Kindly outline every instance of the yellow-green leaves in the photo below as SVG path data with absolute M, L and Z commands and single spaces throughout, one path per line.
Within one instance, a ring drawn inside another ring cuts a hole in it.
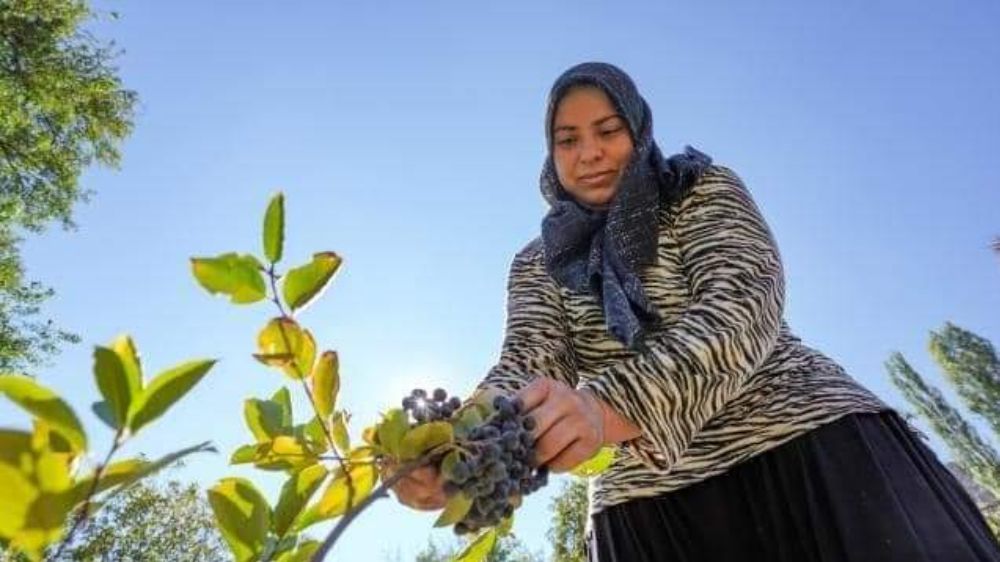
M 241 478 L 225 478 L 208 491 L 208 496 L 218 527 L 234 555 L 236 562 L 248 562 L 256 560 L 258 554 L 264 547 L 271 521 L 271 509 L 266 500 L 249 480 Z
M 488 556 L 495 546 L 497 539 L 497 533 L 493 528 L 480 534 L 464 548 L 452 562 L 482 562 L 486 560 Z
M 343 454 L 347 454 L 350 449 L 350 440 L 347 425 L 347 416 L 343 411 L 339 411 L 333 416 L 330 429 L 332 439 L 337 449 Z
M 133 389 L 130 384 L 123 364 L 118 354 L 110 349 L 98 346 L 94 351 L 94 372 L 97 385 L 102 396 L 114 429 L 119 429 L 127 424 L 129 408 L 133 398 Z
M 359 504 L 373 489 L 377 476 L 376 468 L 372 462 L 351 462 L 349 470 L 337 469 L 334 476 L 317 505 L 317 514 L 323 518 L 337 517 L 344 514 L 351 508 Z
M 273 264 L 281 260 L 283 252 L 284 234 L 284 197 L 282 193 L 278 193 L 271 200 L 266 210 L 263 227 L 263 244 L 264 254 L 267 260 Z
M 45 421 L 70 444 L 75 452 L 85 451 L 87 445 L 87 439 L 79 420 L 70 406 L 47 387 L 42 386 L 30 378 L 22 375 L 9 374 L 0 376 L 0 393 L 4 394 L 11 400 L 35 416 Z
M 402 439 L 399 446 L 399 458 L 404 461 L 412 460 L 442 444 L 448 443 L 453 440 L 453 430 L 451 424 L 447 422 L 441 421 L 423 424 L 409 430 Z
M 448 500 L 443 511 L 433 526 L 438 527 L 450 526 L 462 520 L 472 507 L 473 500 L 463 492 L 458 492 L 451 496 Z
M 400 458 L 400 445 L 404 437 L 409 429 L 409 425 L 406 412 L 399 408 L 394 408 L 385 413 L 382 421 L 377 428 L 378 441 L 384 451 L 393 457 Z
M 313 255 L 312 261 L 304 266 L 291 269 L 286 275 L 283 285 L 283 294 L 285 303 L 294 311 L 302 309 L 319 296 L 341 264 L 342 260 L 335 252 L 321 252 Z
M 198 383 L 201 379 L 215 364 L 215 360 L 193 360 L 167 370 L 156 376 L 131 405 L 129 413 L 129 426 L 133 434 L 138 432 L 142 427 L 158 418 Z
M 292 414 L 291 409 L 290 394 L 287 388 L 282 388 L 269 400 L 247 399 L 244 404 L 244 416 L 247 425 L 259 443 L 267 442 L 279 435 L 285 435 L 291 433 Z
M 191 258 L 192 271 L 196 279 L 203 288 L 213 294 L 221 293 L 228 296 L 234 304 L 248 304 L 260 301 L 266 297 L 266 286 L 262 271 L 263 267 L 257 259 L 250 255 L 241 255 L 234 253 L 228 253 L 212 258 Z
M 258 353 L 253 356 L 266 365 L 280 368 L 285 374 L 294 379 L 301 379 L 308 376 L 312 371 L 316 353 L 316 343 L 309 330 L 303 329 L 293 320 L 289 318 L 279 317 L 271 320 L 259 333 L 257 345 Z
M 283 486 L 279 500 L 274 513 L 273 531 L 280 538 L 284 536 L 300 513 L 327 476 L 327 470 L 323 465 L 317 464 L 306 468 L 292 475 Z
M 611 447 L 602 447 L 594 456 L 573 468 L 571 472 L 574 476 L 583 477 L 592 477 L 606 470 L 614 462 L 614 449 Z
M 313 369 L 312 381 L 313 395 L 318 412 L 325 419 L 333 412 L 340 386 L 339 367 L 339 359 L 337 353 L 332 351 L 325 351 L 320 356 Z

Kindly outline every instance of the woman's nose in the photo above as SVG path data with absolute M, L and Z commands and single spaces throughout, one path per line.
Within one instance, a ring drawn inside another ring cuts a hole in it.
M 603 148 L 598 139 L 585 139 L 581 141 L 581 146 L 580 159 L 584 162 L 588 162 L 598 160 L 603 154 Z

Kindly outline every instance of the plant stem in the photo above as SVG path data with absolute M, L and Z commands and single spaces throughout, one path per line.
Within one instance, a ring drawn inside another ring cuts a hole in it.
M 388 490 L 400 480 L 416 469 L 427 464 L 430 459 L 429 455 L 405 464 L 388 479 L 384 481 L 368 496 L 353 509 L 349 509 L 339 520 L 312 557 L 311 562 L 322 562 L 327 554 L 353 519 L 377 500 L 388 496 Z
M 120 428 L 116 434 L 112 445 L 102 463 L 99 464 L 95 470 L 92 483 L 68 533 L 62 541 L 53 556 L 52 560 L 58 560 L 63 551 L 72 541 L 75 534 L 81 527 L 88 517 L 92 500 L 97 491 L 100 478 L 108 465 L 113 455 L 121 445 L 121 437 L 125 428 Z
M 320 413 L 311 390 L 305 379 L 306 374 L 302 372 L 294 353 L 291 363 L 297 376 L 300 381 L 315 415 L 321 426 L 323 433 L 331 452 L 336 455 L 336 460 L 345 476 L 348 490 L 347 505 L 352 505 L 355 493 L 355 488 L 350 474 L 349 465 L 341 456 L 337 454 L 337 449 L 331 434 L 331 431 L 325 419 Z M 280 301 L 277 289 L 277 274 L 272 263 L 267 271 L 272 291 L 272 299 L 283 319 L 295 321 L 285 310 Z M 289 353 L 293 351 L 289 337 L 285 330 L 284 325 L 279 325 L 280 331 L 285 348 Z

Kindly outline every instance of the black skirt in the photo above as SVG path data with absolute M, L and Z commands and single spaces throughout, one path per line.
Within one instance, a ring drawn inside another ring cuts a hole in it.
M 807 433 L 702 482 L 658 497 L 634 500 L 605 509 L 594 516 L 588 544 L 590 562 L 684 562 L 747 561 L 786 562 L 1000 562 L 1000 546 L 965 489 L 894 411 L 876 414 L 851 414 Z

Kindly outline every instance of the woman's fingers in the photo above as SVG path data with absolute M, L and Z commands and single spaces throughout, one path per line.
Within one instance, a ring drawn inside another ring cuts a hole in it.
M 535 460 L 538 465 L 546 465 L 576 441 L 578 437 L 577 432 L 568 427 L 557 425 L 544 433 L 538 439 L 535 446 Z
M 581 439 L 573 442 L 570 446 L 564 449 L 550 461 L 547 463 L 550 469 L 555 472 L 565 472 L 570 470 L 591 457 L 594 453 L 591 447 L 587 446 Z
M 442 478 L 436 467 L 422 467 L 412 471 L 394 484 L 392 488 L 400 503 L 412 508 L 420 510 L 434 510 L 442 508 L 448 500 L 444 493 Z

